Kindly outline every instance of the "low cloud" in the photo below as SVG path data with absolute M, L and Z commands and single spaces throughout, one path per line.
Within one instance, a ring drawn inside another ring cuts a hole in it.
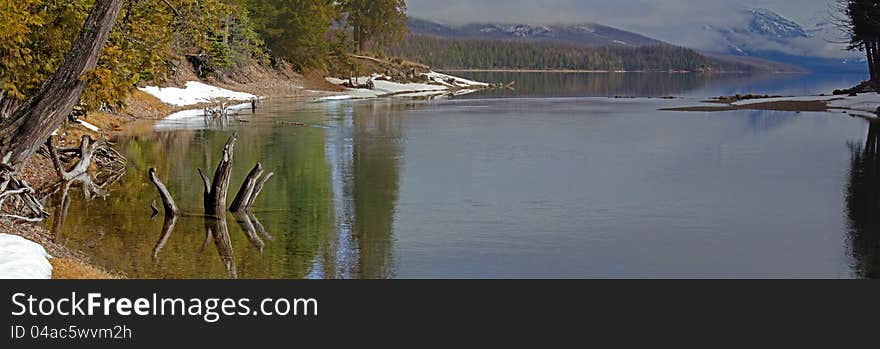
M 726 48 L 723 38 L 708 27 L 723 28 L 744 25 L 748 19 L 741 10 L 748 8 L 767 8 L 797 22 L 808 29 L 832 15 L 830 3 L 837 0 L 754 0 L 733 2 L 722 0 L 619 0 L 611 2 L 604 0 L 450 0 L 445 1 L 427 0 L 408 0 L 410 16 L 431 19 L 451 24 L 460 24 L 478 22 L 495 22 L 537 24 L 550 24 L 595 22 L 635 32 L 675 44 L 706 50 L 718 51 Z M 844 45 L 838 44 L 840 34 L 824 33 L 809 39 L 799 40 L 792 46 L 782 47 L 773 41 L 755 42 L 757 46 L 791 51 L 796 50 L 829 57 L 844 57 L 852 54 L 843 51 Z M 829 36 L 837 37 L 834 41 Z

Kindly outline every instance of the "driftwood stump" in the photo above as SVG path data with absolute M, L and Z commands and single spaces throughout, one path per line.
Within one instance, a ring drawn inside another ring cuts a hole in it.
M 261 164 L 258 162 L 245 179 L 230 207 L 230 211 L 234 213 L 248 212 L 252 210 L 255 200 L 262 190 L 264 185 L 275 173 L 269 173 L 263 177 L 263 169 Z
M 164 207 L 165 217 L 175 217 L 179 214 L 179 210 L 173 198 L 161 180 L 157 177 L 155 168 L 150 168 L 148 174 L 150 180 L 154 185 L 159 193 Z
M 225 217 L 226 211 L 226 200 L 234 152 L 234 148 L 237 138 L 237 132 L 227 142 L 223 151 L 221 161 L 217 166 L 212 182 L 201 168 L 197 169 L 205 187 L 204 198 L 205 215 L 216 217 Z

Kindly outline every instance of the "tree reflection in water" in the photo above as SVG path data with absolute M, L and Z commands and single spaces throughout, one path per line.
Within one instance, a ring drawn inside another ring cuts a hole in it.
M 880 153 L 880 120 L 870 119 L 868 134 L 864 146 L 851 144 L 851 164 L 848 182 L 846 190 L 846 207 L 849 224 L 849 240 L 853 262 L 853 269 L 856 277 L 872 279 L 880 278 Z
M 222 215 L 219 217 L 213 217 L 207 216 L 204 218 L 206 233 L 206 245 L 208 239 L 212 238 L 228 274 L 229 278 L 234 279 L 238 278 L 236 269 L 232 244 L 229 234 L 226 216 Z

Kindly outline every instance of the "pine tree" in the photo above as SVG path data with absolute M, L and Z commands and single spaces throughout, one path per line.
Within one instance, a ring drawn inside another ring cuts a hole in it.
M 369 50 L 371 44 L 383 49 L 387 45 L 401 40 L 407 31 L 406 24 L 407 20 L 406 11 L 406 5 L 404 0 L 343 0 L 340 5 L 345 14 L 346 25 L 352 29 L 354 38 L 358 51 L 364 52 Z

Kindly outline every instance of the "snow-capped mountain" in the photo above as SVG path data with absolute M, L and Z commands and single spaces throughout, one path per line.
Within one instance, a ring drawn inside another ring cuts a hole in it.
M 805 38 L 809 37 L 806 31 L 799 24 L 780 15 L 772 11 L 765 9 L 749 9 L 745 10 L 749 15 L 748 32 L 760 35 L 766 37 L 770 37 L 783 40 L 795 38 Z
M 638 34 L 598 24 L 592 23 L 565 25 L 538 25 L 516 24 L 481 23 L 453 26 L 431 21 L 414 18 L 409 18 L 408 25 L 411 33 L 421 35 L 428 35 L 451 38 L 466 39 L 546 41 L 583 46 L 612 46 L 616 45 L 631 46 L 664 45 L 664 42 Z
M 820 72 L 862 72 L 866 69 L 854 54 L 843 51 L 843 47 L 833 44 L 839 38 L 833 38 L 835 29 L 827 20 L 817 19 L 809 29 L 794 21 L 767 9 L 743 9 L 739 15 L 742 20 L 737 24 L 725 26 L 717 26 L 707 25 L 704 29 L 716 35 L 721 48 L 711 50 L 729 54 L 762 58 L 784 63 L 799 65 L 809 70 Z

